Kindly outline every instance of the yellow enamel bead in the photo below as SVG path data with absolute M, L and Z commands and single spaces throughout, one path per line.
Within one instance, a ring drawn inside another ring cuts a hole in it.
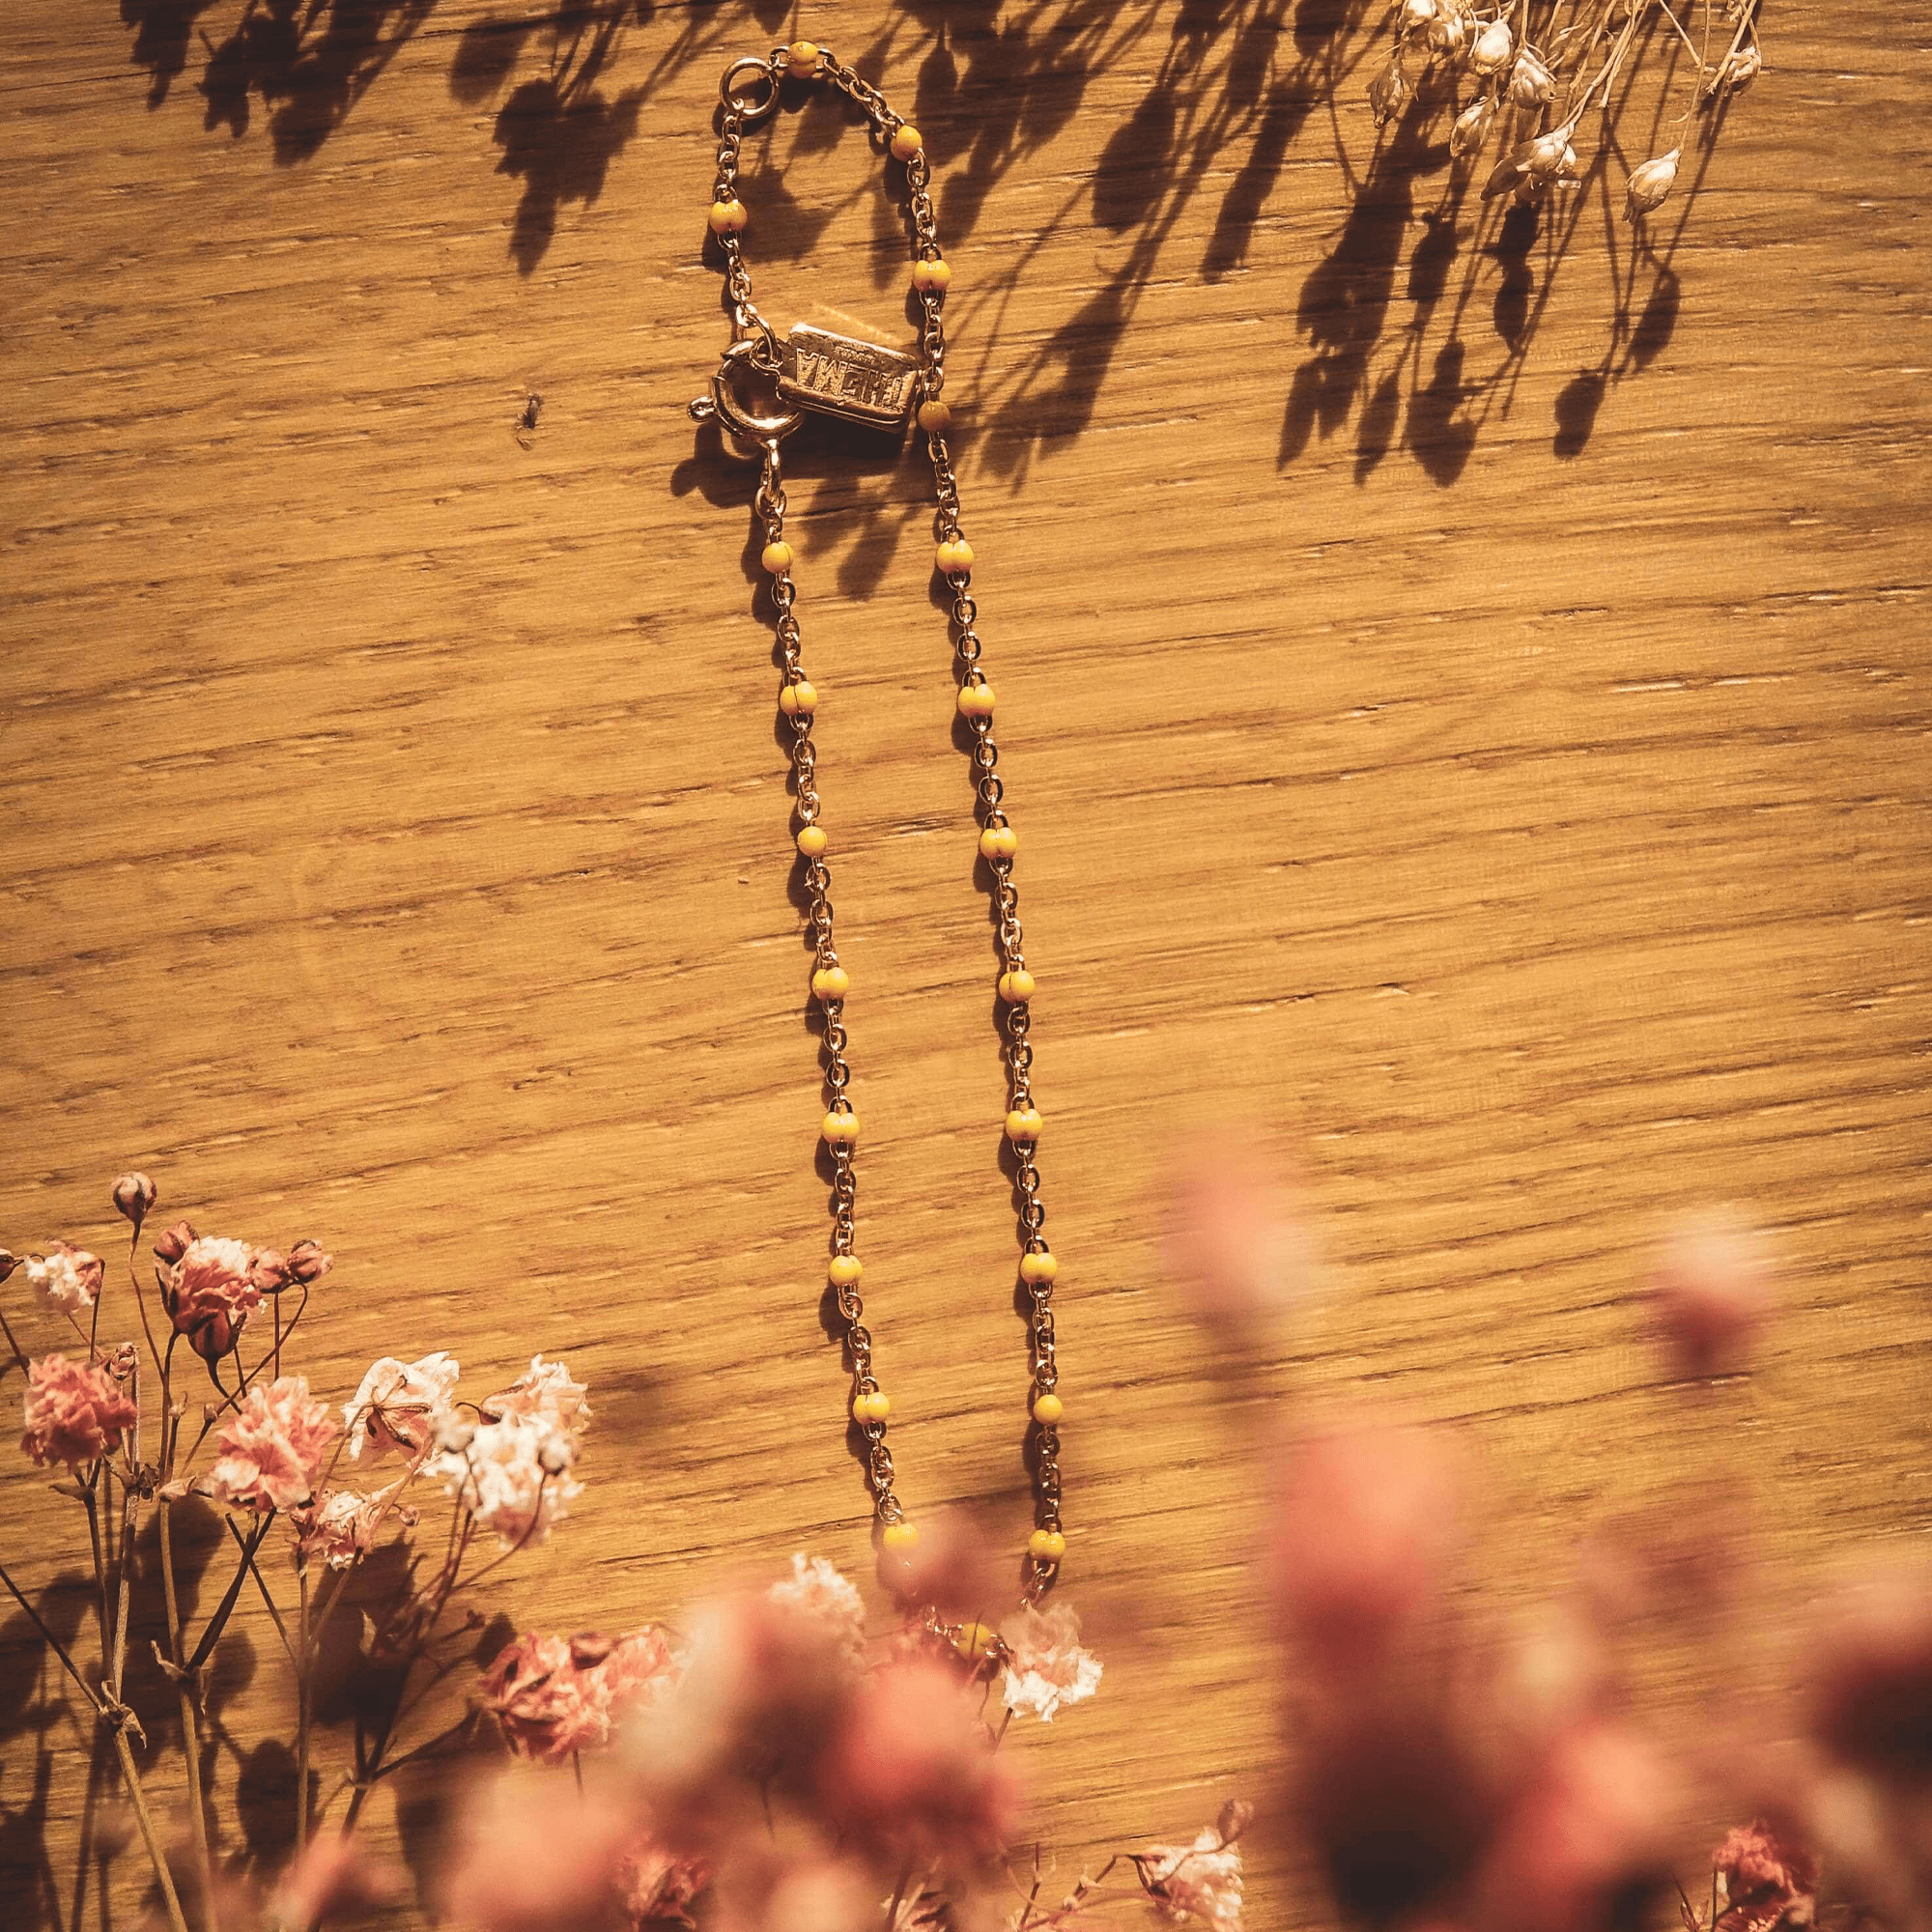
M 949 404 L 940 399 L 930 399 L 921 404 L 917 417 L 919 428 L 931 434 L 943 434 L 952 426 L 952 412 Z
M 856 1395 L 852 1405 L 852 1413 L 855 1420 L 862 1424 L 886 1421 L 891 1407 L 889 1399 L 880 1389 Z
M 802 855 L 810 859 L 814 859 L 822 855 L 827 848 L 828 838 L 824 829 L 818 825 L 814 824 L 801 828 L 796 837 L 796 847 Z
M 787 685 L 781 689 L 779 699 L 780 708 L 787 717 L 810 716 L 815 711 L 817 693 L 809 680 L 801 679 L 796 683 Z
M 858 1137 L 859 1122 L 856 1112 L 847 1107 L 827 1112 L 822 1122 L 822 1138 L 829 1144 L 853 1144 Z
M 727 201 L 715 201 L 711 206 L 708 220 L 712 233 L 723 235 L 741 231 L 747 224 L 748 214 L 744 205 L 734 197 Z
M 973 1661 L 992 1656 L 999 1642 L 998 1633 L 991 1628 L 977 1621 L 961 1628 L 951 1639 L 953 1648 L 962 1659 Z
M 1022 1279 L 1029 1284 L 1050 1284 L 1057 1276 L 1057 1258 L 1049 1252 L 1042 1250 L 1024 1253 L 1020 1259 L 1019 1269 Z
M 766 572 L 779 576 L 789 570 L 793 561 L 793 552 L 790 546 L 782 541 L 774 541 L 764 546 L 761 554 L 761 563 Z
M 963 538 L 941 541 L 937 547 L 937 563 L 941 573 L 952 574 L 969 570 L 974 562 L 974 553 L 970 544 Z
M 923 260 L 914 262 L 912 269 L 912 279 L 914 287 L 922 292 L 944 293 L 950 286 L 951 272 L 950 266 L 942 259 Z
M 822 1001 L 842 999 L 849 991 L 850 976 L 842 966 L 834 965 L 814 969 L 810 983 L 813 994 Z M 828 1114 L 828 1122 L 838 1116 Z
M 901 1552 L 908 1551 L 918 1540 L 917 1526 L 909 1522 L 899 1521 L 886 1524 L 882 1534 L 882 1543 L 886 1548 Z
M 909 124 L 900 126 L 893 134 L 890 145 L 892 154 L 903 162 L 909 160 L 923 149 L 922 136 L 917 128 Z
M 1065 1549 L 1065 1538 L 1061 1531 L 1040 1529 L 1035 1531 L 1029 1541 L 1029 1551 L 1037 1560 L 1057 1562 L 1064 1556 Z
M 1010 1004 L 1022 1004 L 1030 1001 L 1036 993 L 1036 981 L 1031 973 L 1023 967 L 1001 974 L 998 982 L 999 997 Z
M 1017 850 L 1017 834 L 1010 825 L 987 826 L 981 833 L 979 843 L 982 855 L 989 859 L 1011 859 Z
M 840 1254 L 831 1257 L 828 1265 L 828 1278 L 834 1286 L 841 1289 L 856 1286 L 863 1276 L 863 1264 L 857 1257 L 849 1254 Z
M 995 701 L 994 688 L 989 684 L 961 686 L 957 698 L 957 708 L 961 716 L 971 719 L 987 718 L 992 715 Z
M 785 63 L 788 72 L 795 76 L 804 77 L 816 71 L 820 50 L 816 44 L 808 41 L 800 41 L 790 44 L 785 51 Z
M 1007 1117 L 1006 1126 L 1009 1137 L 1017 1142 L 1030 1142 L 1037 1139 L 1043 1127 L 1042 1118 L 1037 1109 L 1030 1107 L 1010 1111 Z
M 1064 1414 L 1064 1405 L 1061 1398 L 1051 1392 L 1040 1394 L 1034 1403 L 1032 1412 L 1035 1420 L 1043 1426 L 1050 1427 L 1059 1424 Z

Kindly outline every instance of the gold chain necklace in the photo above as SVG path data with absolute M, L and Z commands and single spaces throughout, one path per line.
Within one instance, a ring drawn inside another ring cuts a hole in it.
M 797 833 L 815 952 L 810 987 L 821 1010 L 827 1109 L 819 1130 L 832 1163 L 833 1249 L 827 1270 L 845 1327 L 844 1348 L 851 1374 L 850 1412 L 867 1443 L 867 1474 L 886 1555 L 908 1561 L 919 1534 L 895 1492 L 894 1461 L 886 1440 L 891 1404 L 873 1372 L 872 1342 L 858 1291 L 864 1265 L 854 1251 L 858 1115 L 850 1100 L 844 1002 L 851 981 L 836 952 L 812 728 L 819 695 L 803 669 L 792 549 L 786 538 L 780 444 L 811 411 L 903 436 L 911 412 L 925 436 L 935 479 L 936 567 L 950 585 L 960 716 L 971 735 L 981 855 L 991 876 L 1002 965 L 998 978 L 1009 1086 L 1005 1131 L 1013 1151 L 1020 1241 L 1019 1274 L 1029 1300 L 1030 1412 L 1037 1526 L 1029 1539 L 1024 1600 L 1035 1601 L 1054 1580 L 1064 1558 L 1053 1293 L 1057 1263 L 1044 1238 L 1036 1147 L 1042 1124 L 1031 1088 L 1030 1003 L 1036 984 L 1025 963 L 1013 868 L 1017 838 L 1005 808 L 992 727 L 995 695 L 982 670 L 971 575 L 974 554 L 961 529 L 959 497 L 946 440 L 952 417 L 945 397 L 943 303 L 952 272 L 940 253 L 922 137 L 879 93 L 824 46 L 803 42 L 731 63 L 721 81 L 721 140 L 709 228 L 722 254 L 734 333 L 706 394 L 690 405 L 695 420 L 717 420 L 730 449 L 762 465 L 755 499 L 782 670 L 778 708 L 790 728 Z M 799 324 L 782 342 L 754 304 L 741 239 L 749 216 L 736 192 L 744 130 L 777 111 L 784 78 L 828 83 L 862 108 L 877 144 L 904 168 L 912 240 L 911 282 L 922 311 L 921 355 L 911 355 Z

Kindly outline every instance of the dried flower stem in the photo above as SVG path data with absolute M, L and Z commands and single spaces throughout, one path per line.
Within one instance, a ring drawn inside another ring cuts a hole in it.
M 288 1630 L 286 1621 L 268 1587 L 256 1558 L 233 1520 L 229 1518 L 225 1520 L 228 1530 L 256 1583 L 263 1602 L 274 1624 L 292 1665 L 299 1671 L 300 1659 Z
M 0 1331 L 4 1331 L 6 1340 L 12 1350 L 23 1374 L 28 1373 L 30 1368 L 29 1360 L 20 1346 L 5 1317 L 4 1310 L 0 1308 Z
M 0 1565 L 0 1580 L 42 1634 L 99 1719 L 111 1729 L 128 1796 L 165 1904 L 171 1932 L 188 1932 L 169 1868 L 159 1843 L 127 1733 L 128 1712 L 120 1703 L 117 1687 L 114 1712 L 85 1680 L 67 1648 Z
M 218 1920 L 201 1775 L 201 1747 L 197 1699 L 192 1677 L 183 1669 L 183 1642 L 171 1542 L 171 1501 L 161 1499 L 158 1516 L 159 1539 L 169 1648 L 181 1708 L 192 1837 L 198 1871 L 203 1889 L 204 1912 L 211 1932 L 218 1932 Z
M 297 1826 L 296 1844 L 298 1857 L 306 1849 L 308 1831 L 308 1774 L 310 1740 L 310 1584 L 306 1560 L 298 1553 L 298 1585 L 297 1690 L 298 1708 L 297 1767 Z
M 249 1562 L 260 1546 L 277 1513 L 271 1509 L 265 1512 L 244 1547 L 242 1557 L 220 1602 L 206 1627 L 193 1654 L 184 1667 L 190 1673 L 197 1672 L 206 1662 L 233 1611 L 249 1570 Z

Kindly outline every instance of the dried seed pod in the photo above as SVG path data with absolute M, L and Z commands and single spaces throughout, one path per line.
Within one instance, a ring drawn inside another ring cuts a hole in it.
M 1413 89 L 1405 72 L 1401 53 L 1399 49 L 1368 88 L 1368 100 L 1378 128 L 1399 117 L 1413 96 Z
M 1532 50 L 1525 46 L 1519 54 L 1511 73 L 1508 90 L 1511 105 L 1529 107 L 1547 105 L 1553 96 L 1554 80 L 1551 71 Z
M 1634 221 L 1659 207 L 1669 195 L 1677 174 L 1681 149 L 1673 149 L 1666 155 L 1645 161 L 1633 171 L 1627 182 L 1626 220 Z
M 1487 75 L 1499 71 L 1508 65 L 1515 50 L 1514 37 L 1506 20 L 1498 19 L 1486 25 L 1476 37 L 1470 48 L 1470 66 L 1478 74 Z
M 1496 112 L 1496 100 L 1494 95 L 1484 95 L 1462 111 L 1452 128 L 1449 144 L 1452 156 L 1463 156 L 1476 154 L 1485 144 Z
M 1705 99 L 1725 99 L 1748 86 L 1762 70 L 1761 54 L 1757 46 L 1753 44 L 1733 49 L 1704 80 L 1703 91 Z

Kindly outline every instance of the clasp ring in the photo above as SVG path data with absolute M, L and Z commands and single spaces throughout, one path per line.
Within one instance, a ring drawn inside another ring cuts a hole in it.
M 720 82 L 720 98 L 726 111 L 740 116 L 747 125 L 760 121 L 772 113 L 779 104 L 780 92 L 777 78 L 768 60 L 755 57 L 742 57 L 727 67 Z M 736 90 L 739 80 L 753 75 L 764 84 L 763 99 L 741 98 Z
M 724 353 L 718 369 L 711 380 L 709 395 L 697 398 L 689 406 L 692 419 L 702 422 L 715 416 L 726 434 L 744 442 L 771 443 L 792 433 L 804 418 L 801 410 L 776 406 L 767 413 L 742 404 L 732 384 L 744 369 L 761 372 L 753 358 L 759 343 L 749 337 L 733 342 Z

